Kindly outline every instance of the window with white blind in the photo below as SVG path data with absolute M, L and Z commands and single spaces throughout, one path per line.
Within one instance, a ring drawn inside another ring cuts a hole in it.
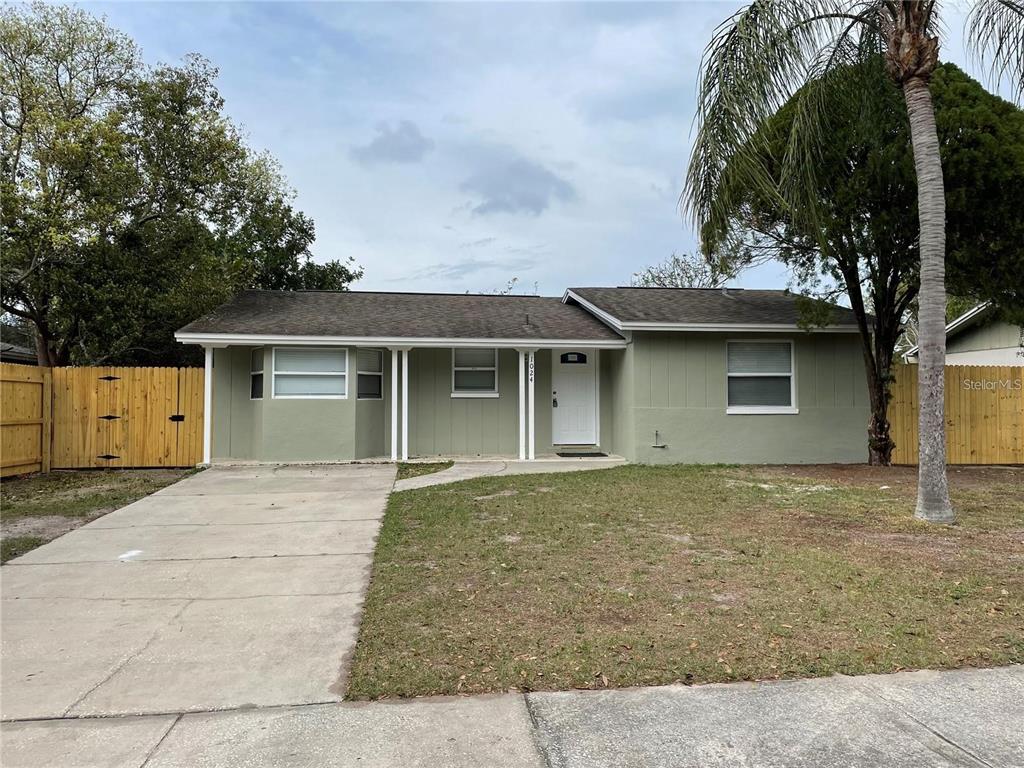
M 264 377 L 263 373 L 264 365 L 264 349 L 261 347 L 251 350 L 250 356 L 251 358 L 250 371 L 250 399 L 255 400 L 259 400 L 263 399 L 264 385 Z
M 453 352 L 452 397 L 498 397 L 497 378 L 497 350 L 490 348 L 455 348 Z
M 381 349 L 357 349 L 357 399 L 379 400 L 383 398 L 383 354 Z
M 286 398 L 303 399 L 341 399 L 347 397 L 347 369 L 348 357 L 346 348 L 278 347 L 273 349 L 273 398 L 278 399 Z
M 727 345 L 727 413 L 797 414 L 792 341 L 729 341 Z

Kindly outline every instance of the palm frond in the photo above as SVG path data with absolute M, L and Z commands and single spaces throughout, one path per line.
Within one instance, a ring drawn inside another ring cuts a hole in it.
M 810 63 L 807 81 L 792 98 L 793 118 L 778 179 L 780 192 L 795 220 L 804 219 L 811 229 L 816 229 L 821 191 L 818 171 L 824 151 L 841 124 L 850 121 L 870 123 L 879 103 L 886 103 L 879 96 L 879 90 L 894 87 L 885 73 L 883 59 L 883 40 L 877 32 L 877 26 L 872 18 L 867 26 L 858 20 L 850 21 L 835 40 L 823 47 L 816 58 Z
M 859 46 L 862 37 L 871 36 L 884 9 L 884 0 L 810 0 L 796 3 L 791 0 L 755 0 L 717 28 L 703 55 L 698 85 L 697 130 L 681 204 L 702 231 L 725 231 L 731 214 L 745 190 L 753 188 L 770 197 L 783 195 L 764 162 L 765 140 L 758 134 L 759 128 L 812 77 L 828 72 L 848 62 L 852 44 Z M 791 156 L 792 166 L 804 174 L 813 173 L 812 147 L 827 139 L 827 123 L 820 118 L 821 104 L 809 93 L 800 124 L 802 148 Z M 807 175 L 791 188 L 809 189 Z
M 1024 3 L 1014 0 L 976 0 L 966 21 L 965 30 L 968 45 L 980 62 L 987 65 L 994 80 L 998 83 L 1008 81 L 1018 103 L 1024 99 Z

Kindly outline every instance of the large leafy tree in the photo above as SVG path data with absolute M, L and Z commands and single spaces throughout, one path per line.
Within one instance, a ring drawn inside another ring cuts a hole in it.
M 776 258 L 790 267 L 798 283 L 807 290 L 848 295 L 860 328 L 871 407 L 868 440 L 870 463 L 889 464 L 893 447 L 887 417 L 891 366 L 905 318 L 916 313 L 919 265 L 916 184 L 906 111 L 898 90 L 883 76 L 881 56 L 849 68 L 845 77 L 860 78 L 876 87 L 873 95 L 861 102 L 839 99 L 827 105 L 831 123 L 830 140 L 818 154 L 817 222 L 792 213 L 782 197 L 751 186 L 729 195 L 734 205 L 728 220 L 703 232 L 707 243 L 742 242 L 746 259 Z M 1004 302 L 1006 294 L 1024 289 L 1019 278 L 1024 272 L 1024 217 L 1014 212 L 1024 210 L 1024 111 L 991 94 L 952 64 L 939 65 L 931 81 L 947 196 L 947 236 L 949 285 L 962 293 Z M 785 157 L 797 115 L 800 97 L 794 97 L 760 129 L 753 139 L 776 188 L 782 186 Z M 734 255 L 726 254 L 726 264 L 733 264 Z
M 919 269 L 919 477 L 916 516 L 927 521 L 954 521 L 946 477 L 943 376 L 945 356 L 945 199 L 940 149 L 930 86 L 939 58 L 941 26 L 939 0 L 755 0 L 718 27 L 704 54 L 698 88 L 698 130 L 688 173 L 684 200 L 700 227 L 721 225 L 734 207 L 734 197 L 746 184 L 782 198 L 791 212 L 812 222 L 820 221 L 818 158 L 831 139 L 833 106 L 838 100 L 865 104 L 878 85 L 865 78 L 846 78 L 847 69 L 881 55 L 887 77 L 902 93 L 907 112 L 917 186 Z M 974 0 L 967 23 L 967 40 L 992 66 L 997 78 L 1007 77 L 1018 97 L 1024 93 L 1024 7 L 1015 0 Z M 798 99 L 779 186 L 765 167 L 755 135 L 795 93 Z
M 252 153 L 223 112 L 223 102 L 215 86 L 216 70 L 201 57 L 191 56 L 180 66 L 145 67 L 133 41 L 80 9 L 40 4 L 0 9 L 0 197 L 2 201 L 0 296 L 3 311 L 34 325 L 40 363 L 185 363 L 192 352 L 173 342 L 173 330 L 243 288 L 344 288 L 361 273 L 349 262 L 312 262 L 313 222 L 292 206 L 292 195 L 271 158 Z

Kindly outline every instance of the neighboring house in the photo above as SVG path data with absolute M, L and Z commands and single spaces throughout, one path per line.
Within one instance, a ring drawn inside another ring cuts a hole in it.
M 996 310 L 988 303 L 981 303 L 946 325 L 946 365 L 1001 366 L 1024 366 L 1024 348 L 1022 344 L 1023 328 L 1000 319 Z M 906 362 L 917 363 L 918 347 L 914 345 L 904 356 Z
M 797 298 L 787 292 L 727 289 L 580 288 L 568 290 L 561 299 L 530 296 L 351 292 L 246 292 L 177 332 L 177 340 L 206 347 L 207 460 L 336 461 L 376 457 L 491 456 L 526 459 L 562 453 L 610 453 L 637 462 L 863 462 L 869 409 L 858 331 L 851 311 L 836 306 L 832 325 L 810 331 L 800 329 Z
M 37 365 L 38 359 L 36 351 L 27 347 L 5 342 L 0 342 L 0 361 L 14 363 L 33 365 Z

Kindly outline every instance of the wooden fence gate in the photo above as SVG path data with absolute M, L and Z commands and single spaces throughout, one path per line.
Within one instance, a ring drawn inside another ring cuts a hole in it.
M 945 402 L 947 463 L 952 464 L 1024 464 L 1024 367 L 1002 366 L 947 366 L 945 370 Z M 918 460 L 918 398 L 916 365 L 900 365 L 896 367 L 888 415 L 891 427 L 891 435 L 896 445 L 892 459 L 894 464 L 916 464 Z
M 49 369 L 9 363 L 0 363 L 0 477 L 50 470 L 50 389 L 52 377 Z
M 172 467 L 193 466 L 202 461 L 203 435 L 203 370 L 195 368 L 73 367 L 53 369 L 53 434 L 52 467 L 57 468 L 115 467 Z

